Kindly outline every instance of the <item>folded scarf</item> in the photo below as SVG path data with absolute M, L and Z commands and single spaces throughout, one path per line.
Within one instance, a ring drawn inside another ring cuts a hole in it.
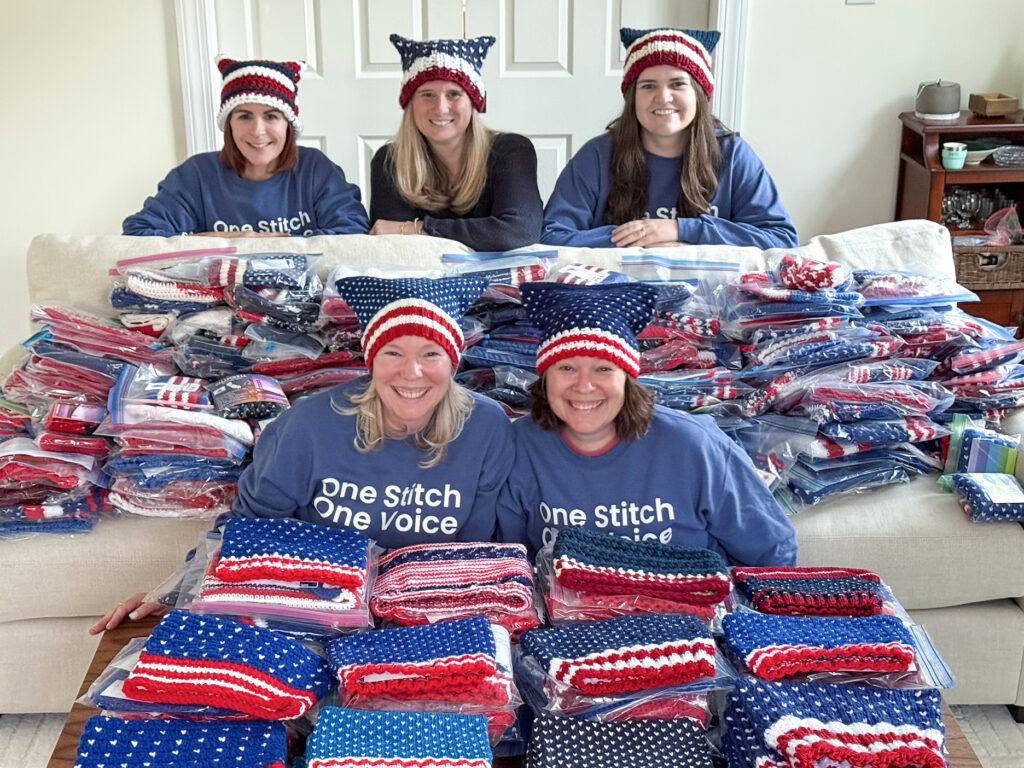
M 343 702 L 350 696 L 382 696 L 408 700 L 424 699 L 498 705 L 507 705 L 511 699 L 511 672 L 500 672 L 496 660 L 497 648 L 490 624 L 483 616 L 420 626 L 384 629 L 336 638 L 325 645 L 329 663 L 339 682 Z
M 323 526 L 288 518 L 231 518 L 226 522 L 220 554 L 214 575 L 224 581 L 247 581 L 253 579 L 275 579 L 287 581 L 309 580 L 329 585 L 355 589 L 365 586 L 367 575 L 367 559 L 369 543 L 365 533 Z
M 723 718 L 726 726 L 722 741 L 722 750 L 731 768 L 818 768 L 824 766 L 947 768 L 942 750 L 945 737 L 942 719 L 940 693 L 936 690 L 891 689 L 852 684 L 776 683 L 742 677 L 728 694 Z
M 216 257 L 205 261 L 206 273 L 206 283 L 212 286 L 230 287 L 238 284 L 261 287 L 303 288 L 307 281 L 307 274 L 310 266 L 308 257 L 303 254 L 280 254 L 250 255 L 246 257 Z
M 711 768 L 710 746 L 699 726 L 689 719 L 610 722 L 557 717 L 543 712 L 534 722 L 523 766 L 527 768 L 593 768 L 597 766 L 670 766 L 674 768 Z
M 298 642 L 280 633 L 223 619 L 174 610 L 163 618 L 146 641 L 139 660 L 124 682 L 123 693 L 130 698 L 154 703 L 197 704 L 228 708 L 250 715 L 256 719 L 291 719 L 303 715 L 329 689 L 331 681 L 326 662 Z
M 723 558 L 711 550 L 675 547 L 654 542 L 637 542 L 579 527 L 560 529 L 554 545 L 553 566 L 555 577 L 562 586 L 579 592 L 603 594 L 634 594 L 705 605 L 721 602 L 730 592 L 728 569 Z
M 75 768 L 120 768 L 160 766 L 164 768 L 195 768 L 199 766 L 241 768 L 285 768 L 286 755 L 286 728 L 281 723 L 259 722 L 198 722 L 174 719 L 124 719 L 94 715 L 85 723 L 76 754 Z
M 785 615 L 850 616 L 867 616 L 882 613 L 884 601 L 880 579 L 876 574 L 862 569 L 818 567 L 750 567 L 734 568 L 732 573 L 738 592 L 749 600 L 751 607 L 762 613 Z
M 781 616 L 744 611 L 726 615 L 723 619 L 724 641 L 727 649 L 757 677 L 768 680 L 777 680 L 810 673 L 847 671 L 869 673 L 906 672 L 914 664 L 915 646 L 912 637 L 900 620 L 894 616 L 882 615 L 854 618 L 810 617 Z
M 370 711 L 325 707 L 319 713 L 315 728 L 308 738 L 305 755 L 307 768 L 490 768 L 492 755 L 488 741 L 486 720 L 483 716 L 448 713 Z
M 1024 521 L 1024 490 L 1014 475 L 997 473 L 956 473 L 950 476 L 961 507 L 973 522 L 1003 522 Z
M 573 687 L 588 695 L 603 695 L 685 683 L 715 675 L 715 646 L 708 629 L 697 617 L 684 614 L 650 614 L 612 618 L 601 621 L 567 624 L 551 628 L 526 630 L 520 638 L 520 647 L 524 655 L 533 657 L 550 678 Z

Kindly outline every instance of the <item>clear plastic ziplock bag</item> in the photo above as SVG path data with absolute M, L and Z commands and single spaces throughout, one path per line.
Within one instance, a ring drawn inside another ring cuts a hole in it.
M 978 301 L 978 296 L 949 277 L 936 273 L 925 273 L 909 271 L 888 271 L 858 270 L 853 273 L 856 289 L 865 297 L 864 306 L 898 306 L 905 305 L 926 306 L 947 305 L 951 303 Z
M 281 288 L 308 290 L 319 283 L 315 267 L 322 254 L 316 253 L 306 254 L 282 252 L 240 254 L 211 254 L 203 256 L 195 266 L 195 279 L 205 285 L 225 288 L 240 285 L 252 287 Z
M 769 256 L 768 272 L 777 283 L 786 287 L 812 292 L 831 289 L 844 291 L 852 280 L 852 273 L 848 266 L 836 262 L 816 260 L 791 254 Z

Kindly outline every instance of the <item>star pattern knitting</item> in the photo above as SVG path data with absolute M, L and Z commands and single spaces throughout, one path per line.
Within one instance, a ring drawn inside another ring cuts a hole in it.
M 414 93 L 423 83 L 438 80 L 450 81 L 462 87 L 478 112 L 484 112 L 486 108 L 486 92 L 480 73 L 484 58 L 495 41 L 493 35 L 469 39 L 447 39 L 427 41 L 415 41 L 393 33 L 389 38 L 401 57 L 403 80 L 399 98 L 400 105 L 404 108 Z

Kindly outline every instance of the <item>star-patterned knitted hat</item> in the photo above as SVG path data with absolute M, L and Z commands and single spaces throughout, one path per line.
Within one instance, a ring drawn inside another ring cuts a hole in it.
M 620 38 L 627 51 L 623 69 L 623 78 L 621 88 L 624 95 L 630 84 L 636 80 L 646 68 L 661 65 L 667 65 L 684 70 L 701 86 L 708 99 L 712 96 L 714 85 L 710 56 L 720 37 L 719 31 L 664 28 L 645 30 L 620 28 Z
M 342 768 L 346 766 L 401 766 L 405 768 L 424 768 L 442 766 L 446 768 L 491 768 L 492 754 L 488 740 L 486 717 L 482 715 L 432 712 L 368 711 L 327 706 L 319 712 L 315 728 L 306 741 L 306 768 Z
M 464 341 L 461 325 L 465 312 L 479 297 L 486 285 L 484 279 L 468 276 L 433 278 L 398 278 L 390 279 L 368 276 L 342 277 L 336 281 L 337 292 L 355 313 L 362 331 L 361 344 L 367 368 L 372 371 L 374 357 L 381 347 L 401 336 L 420 336 L 438 344 L 446 351 L 451 361 L 453 371 L 457 368 Z
M 425 82 L 440 80 L 452 82 L 462 87 L 478 112 L 486 112 L 486 92 L 480 72 L 486 54 L 495 41 L 493 35 L 469 39 L 447 39 L 427 41 L 414 41 L 393 33 L 389 39 L 400 54 L 403 73 L 403 79 L 399 99 L 400 107 L 405 108 L 415 91 Z
M 536 356 L 537 375 L 562 359 L 577 356 L 597 357 L 613 363 L 635 379 L 639 374 L 639 351 L 636 337 L 651 320 L 657 295 L 656 289 L 641 283 L 581 285 L 541 282 L 521 285 L 524 308 L 530 321 L 541 329 L 542 333 Z
M 215 61 L 223 79 L 220 110 L 217 119 L 218 128 L 223 131 L 232 110 L 241 104 L 256 103 L 278 109 L 291 124 L 296 137 L 302 134 L 302 125 L 298 117 L 298 107 L 296 102 L 297 88 L 305 62 L 280 62 L 265 60 L 251 60 L 241 61 L 218 55 Z

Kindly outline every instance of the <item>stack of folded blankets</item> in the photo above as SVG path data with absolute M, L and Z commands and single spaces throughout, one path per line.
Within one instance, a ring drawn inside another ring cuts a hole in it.
M 361 532 L 322 526 L 293 519 L 229 518 L 225 525 L 220 550 L 212 556 L 205 576 L 191 605 L 193 611 L 279 620 L 314 630 L 339 630 L 365 628 L 370 622 L 366 599 L 369 590 L 370 540 Z
M 483 616 L 514 634 L 539 624 L 538 613 L 534 603 L 534 581 L 525 546 L 520 544 L 457 542 L 406 546 L 385 554 L 378 560 L 378 574 L 371 593 L 370 609 L 379 618 L 402 625 L 414 625 L 460 617 Z
M 336 638 L 325 645 L 331 669 L 338 681 L 338 700 L 345 707 L 380 710 L 446 711 L 487 715 L 491 739 L 496 742 L 514 721 L 519 699 L 512 677 L 511 654 L 508 632 L 498 625 L 492 625 L 483 617 L 443 621 L 435 624 L 384 629 Z
M 711 550 L 682 548 L 653 542 L 637 542 L 580 527 L 568 527 L 560 530 L 555 540 L 546 594 L 549 613 L 553 622 L 601 618 L 636 613 L 660 612 L 690 613 L 709 620 L 729 594 L 731 587 L 727 566 L 723 558 Z

